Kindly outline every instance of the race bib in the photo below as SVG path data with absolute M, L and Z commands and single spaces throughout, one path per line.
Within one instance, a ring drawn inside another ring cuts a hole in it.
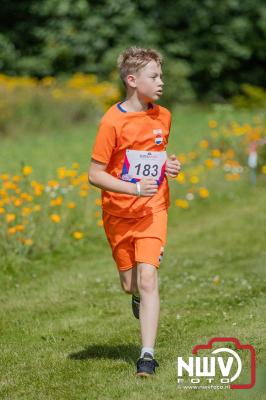
M 124 163 L 121 175 L 121 179 L 127 181 L 135 183 L 145 178 L 152 178 L 156 180 L 159 186 L 163 180 L 165 172 L 167 156 L 166 152 L 164 150 L 163 152 L 131 150 L 127 149 L 126 152 Z

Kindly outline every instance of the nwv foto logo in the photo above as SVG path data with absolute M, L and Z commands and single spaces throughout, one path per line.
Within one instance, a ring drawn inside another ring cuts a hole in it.
M 193 348 L 192 354 L 196 355 L 200 350 L 206 353 L 205 355 L 198 355 L 184 360 L 183 357 L 178 357 L 177 363 L 178 385 L 192 385 L 188 388 L 193 388 L 193 385 L 198 385 L 203 383 L 202 380 L 209 384 L 212 383 L 227 384 L 232 389 L 248 389 L 254 386 L 255 382 L 255 349 L 250 344 L 242 345 L 237 338 L 228 337 L 230 338 L 214 338 L 209 341 L 207 345 L 198 345 Z M 250 379 L 249 383 L 239 383 L 238 380 L 239 377 L 241 382 L 241 374 L 243 370 L 243 360 L 245 360 L 245 371 L 249 370 Z M 233 344 L 236 350 L 224 346 L 224 343 L 234 343 Z M 213 349 L 213 345 L 220 342 L 223 343 L 223 346 Z M 248 362 L 243 352 L 244 350 L 249 352 Z

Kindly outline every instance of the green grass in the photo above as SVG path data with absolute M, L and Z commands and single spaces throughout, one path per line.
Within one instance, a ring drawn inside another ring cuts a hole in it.
M 0 398 L 13 400 L 126 399 L 235 399 L 244 398 L 257 400 L 266 398 L 265 389 L 238 391 L 181 391 L 176 388 L 176 356 L 189 356 L 193 345 L 205 343 L 214 336 L 235 336 L 243 343 L 250 343 L 256 348 L 259 373 L 264 373 L 266 364 L 264 315 L 265 311 L 265 231 L 266 223 L 265 208 L 266 190 L 263 180 L 259 180 L 256 188 L 243 181 L 229 184 L 212 184 L 213 192 L 208 200 L 197 203 L 191 210 L 183 211 L 172 206 L 169 212 L 168 242 L 164 260 L 160 268 L 161 317 L 156 347 L 156 357 L 160 365 L 157 376 L 152 380 L 142 381 L 135 379 L 135 364 L 140 348 L 139 324 L 131 314 L 130 297 L 122 292 L 114 262 L 103 231 L 95 227 L 86 242 L 78 242 L 70 248 L 62 248 L 33 259 L 18 258 L 10 253 L 0 271 L 1 338 L 0 347 Z M 85 168 L 88 162 L 93 134 L 93 126 L 72 133 L 56 132 L 46 136 L 30 135 L 13 141 L 6 139 L 1 147 L 1 170 L 14 170 L 21 159 L 32 165 L 41 178 L 51 178 L 54 170 L 61 164 L 77 161 Z M 176 152 L 187 151 L 190 137 L 191 147 L 204 133 L 206 126 L 206 112 L 195 111 L 195 119 L 190 121 L 190 110 L 180 111 L 180 121 L 176 116 L 172 132 L 176 132 L 176 139 L 171 138 L 170 149 Z M 177 186 L 172 183 L 172 203 L 178 192 Z M 214 276 L 219 276 L 219 284 L 213 282 Z M 187 132 L 188 137 L 181 133 Z

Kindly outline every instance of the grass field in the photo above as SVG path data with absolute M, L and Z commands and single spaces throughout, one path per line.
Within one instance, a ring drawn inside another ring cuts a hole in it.
M 135 379 L 135 362 L 139 355 L 140 341 L 138 321 L 131 314 L 130 298 L 121 290 L 115 265 L 102 229 L 88 222 L 90 234 L 87 240 L 31 258 L 25 258 L 10 254 L 3 261 L 0 271 L 1 336 L 0 349 L 0 399 L 28 400 L 154 399 L 266 399 L 266 391 L 262 376 L 266 372 L 265 336 L 265 270 L 266 260 L 265 241 L 266 225 L 265 204 L 266 196 L 265 179 L 261 178 L 254 187 L 246 180 L 235 182 L 212 182 L 212 196 L 202 202 L 198 202 L 191 210 L 181 210 L 174 206 L 174 200 L 177 196 L 177 186 L 171 183 L 172 205 L 169 212 L 168 244 L 160 272 L 161 317 L 156 349 L 156 358 L 160 365 L 155 379 L 146 381 Z M 177 390 L 176 356 L 189 356 L 194 345 L 207 342 L 211 337 L 237 337 L 241 342 L 253 344 L 257 353 L 258 383 L 254 389 L 242 391 Z M 77 161 L 85 171 L 88 164 L 91 144 L 95 133 L 95 126 L 80 128 L 74 132 L 52 132 L 46 135 L 30 134 L 22 137 L 2 140 L 0 152 L 0 170 L 15 172 L 22 161 L 32 166 L 37 179 L 48 179 L 59 165 Z M 174 152 L 188 151 L 205 134 L 208 110 L 186 109 L 176 110 L 169 149 Z

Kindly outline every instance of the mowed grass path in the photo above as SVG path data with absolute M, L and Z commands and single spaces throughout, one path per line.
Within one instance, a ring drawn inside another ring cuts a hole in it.
M 179 391 L 176 387 L 176 360 L 178 355 L 189 356 L 193 346 L 206 341 L 215 336 L 235 336 L 244 343 L 252 343 L 257 351 L 257 361 L 259 368 L 265 367 L 265 228 L 266 224 L 265 207 L 266 190 L 262 181 L 255 187 L 239 182 L 215 194 L 205 202 L 198 203 L 192 210 L 182 211 L 171 205 L 169 216 L 168 242 L 164 260 L 160 269 L 161 316 L 156 349 L 156 357 L 160 365 L 156 377 L 146 382 L 135 378 L 135 362 L 139 355 L 140 341 L 138 321 L 131 315 L 130 296 L 125 295 L 121 290 L 115 265 L 102 229 L 95 228 L 85 249 L 82 244 L 72 249 L 63 249 L 30 261 L 9 258 L 8 265 L 1 266 L 0 301 L 1 308 L 0 331 L 1 335 L 0 364 L 0 398 L 14 400 L 49 399 L 53 400 L 80 399 L 174 399 L 213 399 L 266 398 L 263 390 L 254 391 Z M 176 187 L 172 186 L 172 200 L 176 197 Z

